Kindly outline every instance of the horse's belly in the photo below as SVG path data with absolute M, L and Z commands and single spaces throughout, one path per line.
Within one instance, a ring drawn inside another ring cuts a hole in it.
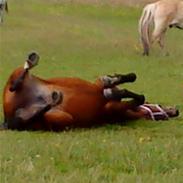
M 63 92 L 63 100 L 61 106 L 64 111 L 67 112 L 72 115 L 75 120 L 76 121 L 80 123 L 85 123 L 95 121 L 102 115 L 104 106 L 106 102 L 106 100 L 103 95 L 102 93 L 93 91 L 89 92 L 85 92 L 79 91 L 78 92 L 70 93 L 71 94 L 66 93 L 64 94 Z

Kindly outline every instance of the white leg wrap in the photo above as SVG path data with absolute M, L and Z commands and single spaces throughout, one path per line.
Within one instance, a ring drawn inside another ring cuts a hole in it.
M 112 89 L 110 88 L 106 88 L 108 89 L 104 89 L 103 92 L 104 96 L 108 99 L 111 99 L 112 97 Z

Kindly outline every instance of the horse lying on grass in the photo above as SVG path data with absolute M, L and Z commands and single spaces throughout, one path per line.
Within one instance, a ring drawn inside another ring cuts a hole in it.
M 154 120 L 161 119 L 168 119 L 169 117 L 178 116 L 178 111 L 174 108 L 163 108 L 158 105 L 144 104 L 145 99 L 143 95 L 136 94 L 125 89 L 119 89 L 115 86 L 127 82 L 134 82 L 137 76 L 133 73 L 125 75 L 104 76 L 99 78 L 94 84 L 78 78 L 55 78 L 44 80 L 35 76 L 30 74 L 29 70 L 38 63 L 39 56 L 35 53 L 29 54 L 29 56 L 24 66 L 16 69 L 11 75 L 4 89 L 3 102 L 5 122 L 3 123 L 4 128 L 22 130 L 50 130 L 59 131 L 64 129 L 67 127 L 71 128 L 78 127 L 90 127 L 96 125 L 101 125 L 107 123 L 121 122 L 125 120 L 129 120 L 142 118 L 146 118 Z M 131 98 L 128 100 L 120 100 L 124 98 Z
M 173 27 L 181 29 L 183 29 L 183 1 L 179 0 L 162 0 L 157 2 L 146 5 L 143 10 L 139 23 L 139 30 L 140 36 L 144 50 L 143 55 L 149 55 L 149 50 L 152 43 L 157 41 L 162 49 L 164 48 L 164 37 L 168 27 L 172 28 Z M 154 29 L 151 36 L 150 32 L 150 29 L 152 25 L 154 25 Z

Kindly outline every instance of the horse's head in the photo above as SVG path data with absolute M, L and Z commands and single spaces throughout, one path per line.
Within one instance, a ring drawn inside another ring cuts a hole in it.
M 12 92 L 16 91 L 22 84 L 25 78 L 28 73 L 28 71 L 38 64 L 39 59 L 39 55 L 37 53 L 33 52 L 34 53 L 29 54 L 27 60 L 26 60 L 23 68 L 19 68 L 15 70 L 13 74 L 11 75 L 9 83 L 10 83 L 10 88 L 8 89 Z

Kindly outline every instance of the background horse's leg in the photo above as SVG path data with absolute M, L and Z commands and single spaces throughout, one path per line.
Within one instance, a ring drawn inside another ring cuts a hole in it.
M 162 50 L 164 47 L 164 42 L 166 29 L 165 28 L 164 32 L 162 32 L 161 36 L 158 41 L 159 44 Z
M 165 34 L 167 30 L 168 26 L 168 19 L 166 18 L 160 18 L 162 19 L 155 20 L 154 26 L 154 30 L 152 34 L 152 38 L 151 42 L 152 44 L 157 41 L 159 45 L 162 50 L 164 49 L 164 42 Z
M 74 120 L 73 119 L 72 115 L 69 114 L 69 113 L 56 109 L 52 109 L 50 110 L 44 114 L 44 118 L 46 122 L 46 124 L 45 124 L 48 130 L 53 130 L 57 131 L 62 130 L 65 128 L 70 126 L 73 125 Z
M 5 4 L 5 10 L 8 14 L 9 8 L 8 7 L 8 3 L 6 1 Z
M 3 21 L 3 6 L 5 5 L 1 4 L 0 5 L 0 23 L 4 22 Z

